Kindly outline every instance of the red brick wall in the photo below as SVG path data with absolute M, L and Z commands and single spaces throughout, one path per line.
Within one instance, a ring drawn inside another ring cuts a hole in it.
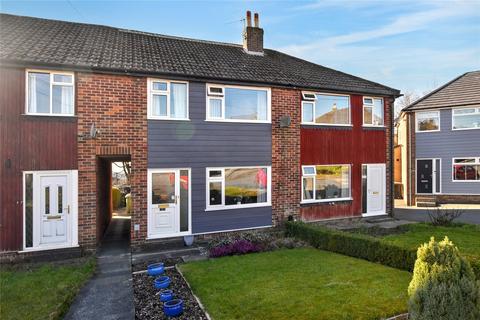
M 407 114 L 407 127 L 408 133 L 407 140 L 407 172 L 409 173 L 408 178 L 406 183 L 407 187 L 407 205 L 411 206 L 415 205 L 415 197 L 416 189 L 415 191 L 416 181 L 416 164 L 415 157 L 416 159 L 415 126 L 415 113 L 412 112 Z M 408 144 L 410 142 L 410 147 Z
M 301 92 L 297 90 L 272 88 L 272 190 L 272 210 L 273 214 L 272 218 L 275 225 L 279 224 L 290 215 L 295 216 L 299 216 L 300 200 L 300 140 L 301 104 Z M 290 117 L 292 123 L 287 127 L 280 127 L 280 120 L 286 116 Z
M 132 226 L 132 243 L 142 241 L 146 236 L 146 225 L 147 213 L 146 209 L 147 167 L 147 93 L 146 78 L 138 77 L 82 73 L 77 74 L 76 94 L 77 98 L 78 134 L 79 206 L 79 244 L 85 247 L 94 247 L 98 241 L 97 232 L 97 197 L 97 157 L 108 158 L 112 160 L 130 158 L 132 167 L 131 185 L 133 205 Z M 96 140 L 86 137 L 93 122 L 100 132 Z M 133 224 L 140 224 L 140 230 L 137 234 L 133 234 Z

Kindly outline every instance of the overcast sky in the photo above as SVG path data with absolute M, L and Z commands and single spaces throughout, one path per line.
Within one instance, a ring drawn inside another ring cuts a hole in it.
M 107 25 L 164 34 L 227 42 L 241 43 L 242 19 L 247 9 L 260 13 L 260 23 L 265 31 L 265 47 L 276 49 L 330 67 L 394 87 L 403 91 L 414 91 L 420 94 L 433 89 L 465 72 L 480 69 L 480 0 L 411 1 L 406 0 L 291 1 L 93 1 L 58 0 L 54 1 L 0 1 L 1 12 L 30 16 Z

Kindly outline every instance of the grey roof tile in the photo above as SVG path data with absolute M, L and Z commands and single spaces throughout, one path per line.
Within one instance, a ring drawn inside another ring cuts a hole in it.
M 106 71 L 155 74 L 168 76 L 193 77 L 202 79 L 260 83 L 322 90 L 345 91 L 383 95 L 399 95 L 398 90 L 373 82 L 303 60 L 271 49 L 265 49 L 263 57 L 245 53 L 241 45 L 181 38 L 104 26 L 44 19 L 4 14 L 0 14 L 0 61 L 5 64 L 46 64 Z
M 407 111 L 411 111 L 425 109 L 430 109 L 461 106 L 476 105 L 480 105 L 480 71 L 471 71 L 473 72 L 468 72 L 454 79 L 414 102 L 402 110 Z

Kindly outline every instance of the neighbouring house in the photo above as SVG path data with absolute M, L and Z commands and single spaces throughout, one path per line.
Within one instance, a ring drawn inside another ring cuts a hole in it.
M 271 227 L 290 217 L 307 221 L 386 214 L 391 213 L 393 201 L 392 138 L 392 105 L 400 91 L 263 47 L 263 32 L 256 13 L 253 25 L 248 11 L 242 45 L 190 39 L 96 25 L 42 19 L 4 14 L 0 15 L 1 186 L 0 243 L 2 252 L 26 252 L 63 248 L 95 249 L 111 217 L 111 162 L 131 161 L 130 181 L 133 204 L 131 222 L 131 245 L 142 246 L 162 238 Z
M 411 104 L 403 109 L 398 130 L 398 140 L 402 150 L 402 155 L 407 155 L 402 163 L 403 198 L 407 205 L 428 206 L 434 206 L 440 203 L 480 203 L 480 70 L 463 74 Z

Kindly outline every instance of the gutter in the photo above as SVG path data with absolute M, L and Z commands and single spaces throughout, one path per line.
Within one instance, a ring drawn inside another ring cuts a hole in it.
M 7 67 L 38 68 L 38 69 L 47 68 L 54 68 L 61 71 L 71 71 L 121 75 L 136 76 L 167 77 L 176 80 L 184 80 L 208 82 L 209 81 L 220 84 L 243 84 L 263 86 L 268 86 L 300 90 L 311 90 L 335 93 L 344 93 L 364 95 L 375 95 L 381 97 L 401 97 L 400 90 L 390 90 L 378 91 L 374 90 L 368 91 L 364 91 L 352 89 L 340 89 L 324 87 L 306 87 L 285 83 L 279 83 L 264 81 L 246 80 L 227 78 L 217 78 L 205 76 L 201 76 L 164 72 L 153 72 L 138 70 L 132 70 L 94 67 L 73 65 L 71 64 L 45 63 L 41 63 L 30 61 L 19 62 L 12 60 L 0 60 L 0 66 Z

